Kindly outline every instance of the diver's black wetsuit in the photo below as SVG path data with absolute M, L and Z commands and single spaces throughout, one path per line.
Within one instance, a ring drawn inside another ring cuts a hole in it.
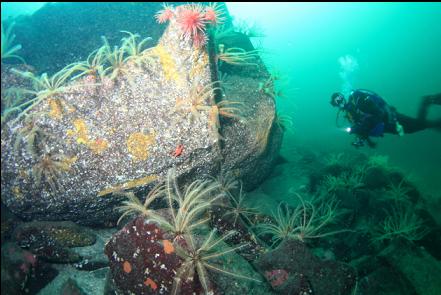
M 388 105 L 383 98 L 371 91 L 362 89 L 358 89 L 351 92 L 344 109 L 350 122 L 354 124 L 351 128 L 351 132 L 366 140 L 369 136 L 383 136 L 383 133 L 387 133 L 398 134 L 397 127 L 397 121 L 403 128 L 405 133 L 412 133 L 423 130 L 427 128 L 441 128 L 441 121 L 429 122 L 426 119 L 428 106 L 431 104 L 441 104 L 441 94 L 432 95 L 423 97 L 423 100 L 419 110 L 418 117 L 414 118 L 398 113 L 394 107 Z
M 365 140 L 370 136 L 382 136 L 384 132 L 392 132 L 395 130 L 396 114 L 395 110 L 388 105 L 383 98 L 371 91 L 362 89 L 358 89 L 351 92 L 347 102 L 344 107 L 348 119 L 353 125 L 351 128 L 351 132 L 356 134 Z

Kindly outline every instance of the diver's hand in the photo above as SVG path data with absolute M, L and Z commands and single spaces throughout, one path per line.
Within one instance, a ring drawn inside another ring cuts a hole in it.
M 359 148 L 364 146 L 365 142 L 365 140 L 363 138 L 359 137 L 358 136 L 357 140 L 351 143 L 354 147 Z

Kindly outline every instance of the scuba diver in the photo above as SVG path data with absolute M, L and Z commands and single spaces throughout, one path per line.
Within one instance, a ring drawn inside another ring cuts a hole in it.
M 331 97 L 331 105 L 340 109 L 337 115 L 337 126 L 340 112 L 344 112 L 346 119 L 353 125 L 345 130 L 357 136 L 357 140 L 351 144 L 357 147 L 362 147 L 367 143 L 372 149 L 377 144 L 369 137 L 382 137 L 384 133 L 397 134 L 401 136 L 408 133 L 412 133 L 429 128 L 435 128 L 441 130 L 441 120 L 431 121 L 427 120 L 428 108 L 431 104 L 441 105 L 441 93 L 433 95 L 423 96 L 418 113 L 418 117 L 414 118 L 398 113 L 395 108 L 387 104 L 385 100 L 377 94 L 371 91 L 362 89 L 356 89 L 351 92 L 347 101 L 342 93 L 333 93 Z

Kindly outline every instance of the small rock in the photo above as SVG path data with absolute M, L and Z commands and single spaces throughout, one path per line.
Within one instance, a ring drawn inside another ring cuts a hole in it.
M 59 295 L 86 295 L 86 294 L 78 285 L 76 281 L 70 278 L 65 282 Z
M 68 247 L 92 245 L 96 240 L 95 236 L 86 229 L 71 222 L 45 222 L 34 222 L 24 223 L 18 226 L 13 233 L 13 237 L 20 247 L 28 249 L 32 252 L 45 260 L 50 262 L 63 263 L 77 262 L 82 258 L 78 254 L 69 249 Z
M 53 268 L 48 264 L 41 261 L 34 255 L 30 252 L 22 249 L 13 243 L 7 243 L 1 247 L 1 294 L 35 294 L 58 275 L 58 271 Z
M 170 291 L 174 282 L 175 272 L 183 261 L 174 251 L 166 253 L 165 248 L 165 244 L 170 242 L 165 238 L 162 230 L 153 223 L 146 222 L 143 217 L 138 217 L 129 223 L 112 237 L 105 247 L 105 253 L 109 258 L 112 277 L 116 287 L 125 294 L 131 293 L 136 294 L 150 294 L 154 291 L 159 290 L 163 292 Z M 192 294 L 195 288 L 191 282 L 183 282 L 181 287 L 180 294 Z
M 285 240 L 275 250 L 265 253 L 256 261 L 256 265 L 265 276 L 276 292 L 280 294 L 311 294 L 312 290 L 316 294 L 324 295 L 341 294 L 350 294 L 355 285 L 356 277 L 355 270 L 350 266 L 341 262 L 328 260 L 322 261 L 313 255 L 304 243 L 294 240 Z
M 419 295 L 436 295 L 441 294 L 441 264 L 434 258 L 422 247 L 417 247 L 411 243 L 399 240 L 395 240 L 390 246 L 383 250 L 380 254 L 381 259 L 409 281 Z
M 68 221 L 56 222 L 37 221 L 35 222 L 22 223 L 14 232 L 14 238 L 18 241 L 23 244 L 29 243 L 33 240 L 39 237 L 47 238 L 55 241 L 63 247 L 80 247 L 92 245 L 96 242 L 96 237 L 89 229 L 79 226 L 72 222 Z

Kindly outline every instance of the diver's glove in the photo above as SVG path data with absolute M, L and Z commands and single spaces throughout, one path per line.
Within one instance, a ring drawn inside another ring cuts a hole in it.
M 373 141 L 369 138 L 366 138 L 358 137 L 357 140 L 351 143 L 354 147 L 359 148 L 365 146 L 366 143 L 370 148 L 375 148 L 377 144 L 377 143 Z
M 363 147 L 365 144 L 365 139 L 364 139 L 360 137 L 358 137 L 356 141 L 352 142 L 352 145 L 356 147 L 357 148 Z
M 404 129 L 402 125 L 397 121 L 396 124 L 396 132 L 397 132 L 399 136 L 404 136 Z

